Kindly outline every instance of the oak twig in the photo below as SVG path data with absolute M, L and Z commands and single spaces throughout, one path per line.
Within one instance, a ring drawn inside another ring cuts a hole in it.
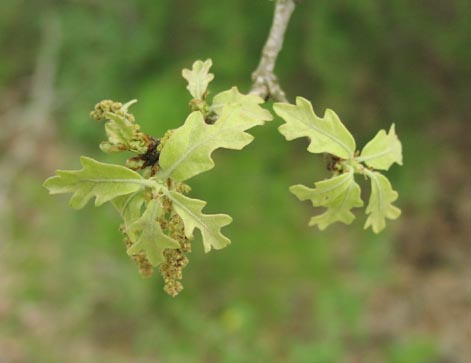
M 281 87 L 274 72 L 275 65 L 278 55 L 281 50 L 286 30 L 291 16 L 295 7 L 295 0 L 277 0 L 275 8 L 272 26 L 267 40 L 263 49 L 259 65 L 252 75 L 253 84 L 250 93 L 255 94 L 265 99 L 271 98 L 275 101 L 284 102 L 288 102 L 285 93 Z

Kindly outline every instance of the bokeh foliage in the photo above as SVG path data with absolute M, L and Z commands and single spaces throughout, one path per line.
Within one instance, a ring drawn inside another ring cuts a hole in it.
M 49 16 L 59 18 L 61 35 L 53 116 L 60 165 L 31 166 L 17 178 L 14 196 L 13 238 L 0 246 L 0 319 L 0 360 L 24 362 L 244 362 L 362 362 L 413 363 L 438 361 L 441 345 L 437 336 L 409 331 L 377 341 L 365 318 L 368 314 L 370 295 L 378 288 L 397 284 L 393 264 L 401 238 L 412 242 L 416 237 L 414 229 L 405 231 L 410 214 L 429 219 L 441 191 L 431 171 L 437 161 L 449 159 L 464 149 L 462 140 L 451 141 L 438 134 L 445 124 L 460 130 L 469 111 L 470 49 L 469 3 L 465 0 L 439 1 L 414 0 L 302 1 L 294 14 L 276 70 L 290 100 L 299 94 L 311 100 L 316 110 L 334 108 L 361 145 L 394 122 L 404 146 L 404 168 L 392 168 L 392 180 L 401 197 L 398 202 L 405 214 L 377 237 L 361 229 L 361 222 L 348 226 L 336 225 L 323 232 L 306 228 L 311 206 L 302 206 L 287 190 L 296 181 L 306 185 L 327 175 L 324 159 L 305 153 L 306 142 L 286 143 L 276 129 L 281 120 L 253 130 L 257 140 L 241 152 L 221 151 L 215 155 L 217 168 L 194 179 L 194 195 L 202 196 L 214 211 L 226 210 L 235 220 L 226 230 L 234 244 L 209 256 L 196 247 L 185 274 L 186 288 L 176 300 L 164 294 L 159 280 L 141 280 L 127 256 L 117 228 L 119 221 L 113 210 L 89 208 L 79 212 L 67 210 L 66 198 L 51 198 L 41 187 L 41 181 L 55 169 L 76 169 L 81 153 L 114 163 L 117 157 L 103 156 L 97 146 L 103 138 L 103 129 L 87 117 L 94 104 L 104 98 L 126 101 L 136 98 L 140 101 L 132 108 L 144 132 L 160 137 L 168 129 L 181 125 L 188 113 L 188 97 L 181 71 L 196 59 L 213 58 L 215 78 L 213 89 L 220 91 L 236 84 L 242 92 L 250 88 L 250 73 L 255 68 L 272 19 L 273 2 L 261 0 L 217 1 L 154 1 L 75 0 L 61 1 L 3 0 L 0 4 L 0 110 L 7 110 L 12 102 L 22 103 L 41 43 L 41 22 Z

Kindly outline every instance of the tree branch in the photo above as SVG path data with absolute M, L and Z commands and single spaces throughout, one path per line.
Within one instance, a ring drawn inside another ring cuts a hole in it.
M 276 60 L 280 51 L 281 51 L 286 30 L 291 16 L 295 7 L 295 0 L 277 0 L 275 8 L 272 26 L 267 40 L 263 49 L 259 65 L 252 75 L 253 84 L 250 93 L 255 94 L 265 99 L 271 98 L 275 101 L 288 102 L 286 96 L 279 83 L 274 71 Z

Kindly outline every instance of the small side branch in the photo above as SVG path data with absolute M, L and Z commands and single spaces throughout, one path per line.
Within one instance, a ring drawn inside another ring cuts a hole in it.
M 277 0 L 274 15 L 272 26 L 267 40 L 263 49 L 259 65 L 252 75 L 253 84 L 250 93 L 255 94 L 265 99 L 271 98 L 275 101 L 283 102 L 287 102 L 286 96 L 278 81 L 274 71 L 276 60 L 280 51 L 281 51 L 286 30 L 291 16 L 295 8 L 295 0 Z

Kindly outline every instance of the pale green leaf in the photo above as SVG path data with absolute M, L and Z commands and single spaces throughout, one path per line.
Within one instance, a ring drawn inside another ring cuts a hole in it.
M 108 137 L 108 141 L 104 141 L 100 146 L 104 152 L 120 151 L 125 150 L 124 146 L 133 138 L 135 130 L 136 125 L 127 120 L 123 117 L 112 113 L 107 113 L 108 122 L 106 122 L 105 126 L 105 130 Z
M 392 205 L 393 202 L 397 200 L 398 196 L 397 192 L 393 190 L 391 185 L 388 179 L 380 173 L 376 172 L 367 171 L 366 174 L 371 180 L 371 194 L 366 212 L 368 215 L 364 228 L 371 227 L 374 233 L 378 233 L 384 229 L 386 224 L 386 218 L 394 220 L 398 218 L 401 213 L 400 209 Z
M 385 130 L 380 130 L 372 140 L 368 142 L 366 146 L 363 149 L 360 156 L 357 160 L 361 162 L 365 162 L 367 165 L 375 169 L 384 170 L 388 170 L 394 162 L 402 166 L 402 145 L 395 132 L 395 126 L 392 124 L 388 134 Z
M 135 221 L 141 216 L 141 209 L 144 202 L 145 201 L 143 192 L 138 192 L 128 195 L 120 196 L 116 198 L 111 201 L 123 219 L 125 227 L 126 228 Z
M 179 243 L 165 234 L 162 230 L 159 222 L 157 221 L 161 208 L 160 202 L 154 199 L 149 202 L 145 211 L 142 216 L 129 226 L 128 231 L 128 235 L 132 243 L 127 252 L 129 256 L 140 252 L 144 252 L 151 265 L 156 266 L 164 261 L 163 251 L 166 249 L 176 249 L 180 247 Z
M 159 175 L 161 179 L 165 179 L 169 177 L 179 181 L 183 181 L 214 167 L 214 162 L 211 157 L 211 153 L 215 150 L 219 148 L 235 149 L 239 150 L 248 144 L 253 140 L 254 137 L 244 131 L 254 126 L 263 124 L 264 119 L 257 119 L 247 116 L 240 104 L 226 104 L 223 109 L 222 113 L 214 125 L 208 125 L 200 112 L 196 111 L 190 114 L 183 126 L 175 130 L 165 144 L 160 154 L 159 163 L 162 169 Z
M 140 131 L 140 126 L 125 117 L 125 110 L 134 102 L 132 101 L 123 106 L 123 110 L 122 114 L 119 114 L 107 112 L 106 116 L 108 120 L 105 125 L 105 130 L 109 140 L 101 142 L 100 147 L 104 152 L 114 152 L 126 150 L 139 154 L 147 153 L 148 145 L 144 136 Z
M 196 199 L 192 199 L 173 191 L 168 192 L 168 196 L 171 200 L 175 211 L 183 220 L 185 231 L 187 238 L 191 237 L 195 228 L 199 229 L 202 236 L 205 253 L 209 252 L 211 248 L 218 249 L 222 249 L 230 243 L 230 240 L 221 233 L 221 228 L 231 223 L 233 219 L 229 216 L 224 214 L 215 214 L 207 215 L 202 213 L 202 209 L 206 204 L 206 202 Z
M 212 65 L 212 60 L 208 58 L 205 62 L 199 60 L 194 62 L 192 66 L 192 70 L 187 69 L 183 69 L 182 74 L 183 78 L 187 80 L 188 84 L 187 89 L 194 98 L 199 100 L 203 100 L 209 83 L 214 79 L 214 75 L 208 72 Z
M 273 119 L 271 113 L 267 110 L 259 106 L 264 103 L 264 100 L 258 96 L 251 94 L 246 95 L 239 92 L 236 86 L 230 89 L 231 90 L 224 91 L 214 96 L 210 110 L 221 116 L 224 106 L 231 103 L 240 104 L 242 117 L 254 119 L 254 120 L 269 121 Z
M 144 186 L 154 186 L 155 181 L 148 181 L 143 179 L 140 174 L 122 166 L 111 164 L 102 163 L 90 158 L 81 156 L 80 160 L 83 167 L 82 169 L 69 171 L 65 170 L 56 170 L 57 175 L 47 179 L 43 185 L 49 190 L 50 194 L 73 193 L 70 202 L 71 207 L 77 209 L 83 208 L 92 197 L 96 197 L 95 205 L 98 206 L 119 196 L 125 195 L 136 192 Z
M 289 190 L 301 200 L 310 200 L 314 207 L 328 207 L 325 212 L 317 216 L 311 218 L 309 225 L 318 225 L 319 229 L 323 230 L 331 224 L 338 221 L 349 224 L 353 221 L 355 217 L 351 210 L 353 208 L 360 207 L 364 204 L 360 196 L 360 186 L 355 182 L 353 171 L 351 171 L 332 178 L 315 183 L 315 190 L 302 185 L 293 185 Z
M 275 111 L 286 123 L 279 127 L 280 133 L 284 135 L 287 140 L 291 140 L 302 137 L 307 137 L 311 140 L 307 150 L 312 153 L 328 153 L 344 159 L 353 158 L 356 146 L 354 138 L 342 123 L 334 111 L 327 109 L 323 118 L 318 117 L 314 112 L 312 105 L 309 101 L 301 97 L 296 97 L 296 105 L 285 103 L 275 103 L 273 107 Z

